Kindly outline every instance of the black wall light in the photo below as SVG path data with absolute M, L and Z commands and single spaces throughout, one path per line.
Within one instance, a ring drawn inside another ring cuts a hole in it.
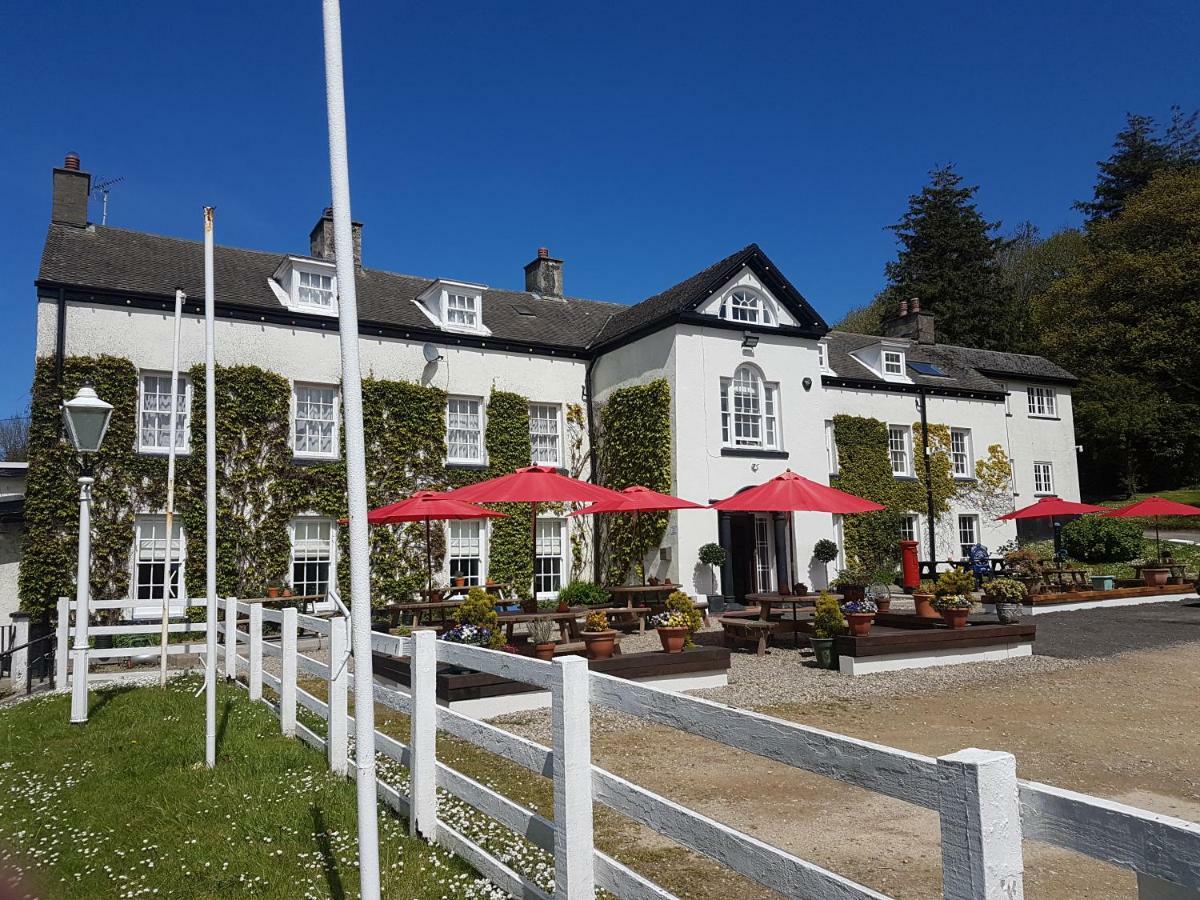
M 809 377 L 805 377 L 802 381 L 802 386 L 806 392 L 810 391 L 812 386 L 812 379 Z

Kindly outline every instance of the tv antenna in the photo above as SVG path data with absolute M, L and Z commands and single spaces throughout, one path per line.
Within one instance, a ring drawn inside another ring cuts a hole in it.
M 92 194 L 99 193 L 102 198 L 102 219 L 101 224 L 106 225 L 107 221 L 108 201 L 110 189 L 117 184 L 125 180 L 123 176 L 112 178 L 98 183 L 92 187 Z

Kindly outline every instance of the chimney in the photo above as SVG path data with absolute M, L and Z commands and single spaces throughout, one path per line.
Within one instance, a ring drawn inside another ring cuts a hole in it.
M 929 345 L 935 344 L 935 321 L 932 313 L 922 312 L 919 298 L 915 297 L 908 300 L 901 300 L 898 315 L 884 321 L 883 325 L 884 335 L 890 337 L 908 338 L 920 344 Z
M 310 233 L 310 256 L 332 262 L 335 258 L 334 229 L 333 224 L 332 207 L 326 209 Z M 356 269 L 362 269 L 362 223 L 352 221 L 352 233 L 354 264 Z
M 84 228 L 87 224 L 88 202 L 91 186 L 91 175 L 80 170 L 80 160 L 78 154 L 70 151 L 66 156 L 62 168 L 53 168 L 52 209 L 51 223 Z
M 524 267 L 526 291 L 552 298 L 563 298 L 563 261 L 550 256 L 548 248 L 542 247 L 537 250 L 537 257 Z

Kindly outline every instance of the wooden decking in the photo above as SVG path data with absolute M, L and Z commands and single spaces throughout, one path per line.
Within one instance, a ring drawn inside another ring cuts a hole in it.
M 1066 591 L 1034 595 L 1026 601 L 1026 605 L 1039 607 L 1060 604 L 1161 596 L 1165 599 L 1170 599 L 1182 594 L 1196 594 L 1196 586 L 1193 582 L 1173 585 L 1124 587 L 1107 590 Z

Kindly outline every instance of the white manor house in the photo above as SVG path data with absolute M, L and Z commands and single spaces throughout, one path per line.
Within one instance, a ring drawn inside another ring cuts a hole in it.
M 487 397 L 493 386 L 529 397 L 534 462 L 566 466 L 565 409 L 579 403 L 589 417 L 613 390 L 660 378 L 670 383 L 672 409 L 672 493 L 706 505 L 789 469 L 826 484 L 838 465 L 831 421 L 841 413 L 887 422 L 891 465 L 895 479 L 916 477 L 913 427 L 926 403 L 927 418 L 952 428 L 952 473 L 966 482 L 975 476 L 975 461 L 998 444 L 1010 459 L 1012 503 L 1021 507 L 1048 493 L 1079 500 L 1070 374 L 1043 358 L 939 344 L 932 316 L 916 307 L 889 321 L 886 338 L 835 331 L 755 243 L 632 305 L 577 299 L 565 293 L 563 263 L 543 249 L 524 268 L 524 289 L 498 288 L 455 277 L 415 277 L 362 266 L 361 225 L 354 226 L 363 375 L 437 386 L 447 392 L 447 466 L 486 465 L 483 435 Z M 165 454 L 175 288 L 188 292 L 180 349 L 180 371 L 204 361 L 202 243 L 87 222 L 90 179 L 74 157 L 53 172 L 52 216 L 36 285 L 38 307 L 37 356 L 47 358 L 108 354 L 128 358 L 140 372 L 138 453 Z M 319 218 L 302 253 L 215 248 L 217 363 L 250 364 L 274 371 L 292 383 L 291 444 L 298 464 L 340 455 L 338 299 L 329 213 Z M 661 547 L 647 562 L 648 574 L 680 582 L 692 593 L 714 592 L 707 567 L 698 564 L 699 547 L 716 541 L 731 552 L 722 592 L 729 598 L 775 587 L 788 562 L 814 587 L 825 584 L 825 567 L 811 558 L 814 541 L 840 537 L 840 522 L 826 514 L 796 513 L 789 531 L 784 514 L 723 514 L 708 510 L 673 512 Z M 299 517 L 290 526 L 294 579 L 302 590 L 322 590 L 334 565 L 336 524 L 329 518 Z M 956 500 L 935 525 L 938 558 L 956 557 L 977 540 L 994 549 L 1017 534 L 1014 525 Z M 162 597 L 163 510 L 142 509 L 130 537 L 131 590 L 138 597 Z M 541 519 L 538 524 L 538 587 L 552 593 L 568 573 L 569 529 L 592 527 L 586 517 Z M 488 575 L 488 524 L 465 522 L 448 525 L 446 566 L 481 580 Z M 920 539 L 923 559 L 928 556 L 928 517 L 914 512 L 902 520 L 901 536 Z M 180 395 L 185 415 L 198 400 L 184 377 Z M 184 433 L 182 452 L 197 452 Z M 426 343 L 438 352 L 427 362 Z

